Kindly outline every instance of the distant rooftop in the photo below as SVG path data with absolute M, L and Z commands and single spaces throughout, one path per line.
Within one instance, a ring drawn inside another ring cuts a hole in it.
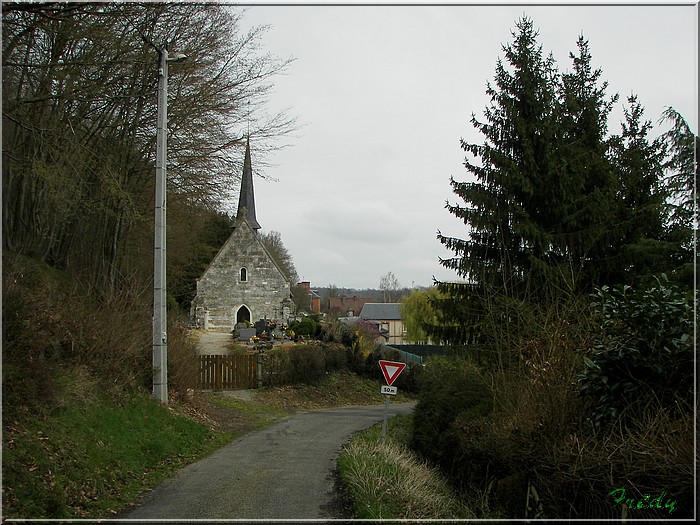
M 401 320 L 401 303 L 366 303 L 360 313 L 360 318 L 371 320 Z

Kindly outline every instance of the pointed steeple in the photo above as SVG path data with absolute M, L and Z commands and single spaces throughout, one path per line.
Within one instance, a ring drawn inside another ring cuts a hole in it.
M 246 218 L 250 226 L 255 230 L 262 228 L 256 218 L 252 171 L 249 139 L 248 137 L 246 145 L 245 155 L 237 215 L 237 219 Z

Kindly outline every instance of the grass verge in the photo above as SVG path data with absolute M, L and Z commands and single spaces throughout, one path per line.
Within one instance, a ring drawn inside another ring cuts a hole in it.
M 241 399 L 231 392 L 196 392 L 181 402 L 172 401 L 165 407 L 154 401 L 148 393 L 122 394 L 121 398 L 100 394 L 97 382 L 81 369 L 65 368 L 56 373 L 56 403 L 40 413 L 27 409 L 15 411 L 16 417 L 6 417 L 3 422 L 3 516 L 17 519 L 100 519 L 112 516 L 136 500 L 140 494 L 156 486 L 181 468 L 202 458 L 245 433 L 259 429 L 300 410 L 381 403 L 380 384 L 344 371 L 328 374 L 316 385 L 288 385 L 252 391 L 247 399 Z
M 314 384 L 296 384 L 271 387 L 256 391 L 256 400 L 267 405 L 282 408 L 297 410 L 306 410 L 358 405 L 380 404 L 384 403 L 384 397 L 380 392 L 381 382 L 361 377 L 347 370 L 342 370 L 325 374 L 321 380 Z M 400 392 L 392 401 L 398 403 L 414 401 L 414 399 Z
M 94 518 L 108 516 L 135 499 L 142 492 L 157 485 L 175 471 L 215 450 L 233 438 L 233 433 L 215 432 L 160 405 L 144 393 L 127 397 L 119 405 L 111 399 L 95 399 L 88 403 L 68 407 L 46 416 L 8 424 L 3 435 L 3 504 L 5 516 L 13 518 Z
M 235 431 L 239 435 L 249 431 L 257 430 L 290 415 L 290 411 L 280 407 L 272 406 L 253 400 L 245 400 L 232 396 L 230 392 L 203 393 L 203 401 L 209 405 L 211 410 L 217 410 L 224 414 L 228 414 L 228 418 L 216 417 L 223 430 L 227 428 Z
M 353 503 L 355 518 L 360 519 L 468 519 L 476 517 L 460 501 L 438 471 L 417 458 L 407 446 L 412 426 L 412 416 L 398 415 L 389 420 L 386 439 L 381 440 L 381 423 L 373 426 L 363 432 L 356 435 L 344 449 L 339 459 L 339 473 Z

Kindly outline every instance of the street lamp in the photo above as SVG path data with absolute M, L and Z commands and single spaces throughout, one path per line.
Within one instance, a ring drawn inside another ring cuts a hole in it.
M 167 314 L 166 291 L 166 172 L 168 63 L 185 59 L 187 55 L 176 53 L 169 57 L 167 49 L 163 47 L 160 51 L 157 111 L 157 134 L 155 202 L 154 267 L 153 335 L 153 394 L 155 398 L 165 405 L 168 401 L 167 368 Z

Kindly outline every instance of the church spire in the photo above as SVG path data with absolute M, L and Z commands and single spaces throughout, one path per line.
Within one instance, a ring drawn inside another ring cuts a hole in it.
M 250 226 L 255 230 L 262 228 L 256 218 L 252 171 L 249 139 L 248 137 L 246 145 L 244 164 L 241 185 L 237 215 L 237 219 L 246 218 Z

